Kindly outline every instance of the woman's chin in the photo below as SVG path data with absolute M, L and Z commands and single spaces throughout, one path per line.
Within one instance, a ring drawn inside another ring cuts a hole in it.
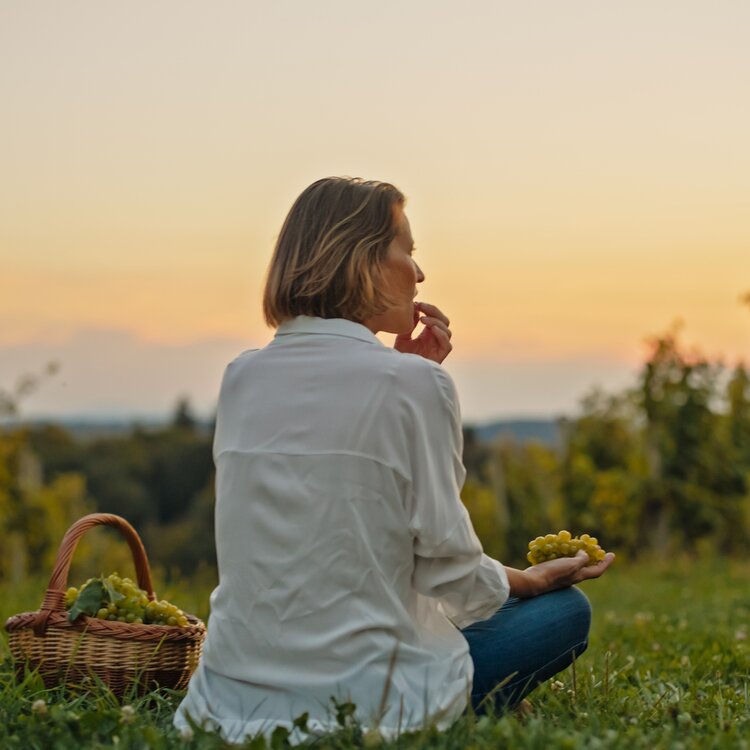
M 398 326 L 398 330 L 394 331 L 397 335 L 410 335 L 414 330 L 415 326 L 412 320 L 405 321 Z
M 374 319 L 368 327 L 377 329 L 380 332 L 395 334 L 400 336 L 409 335 L 413 332 L 416 325 L 413 308 L 401 314 L 395 314 L 391 311 L 379 319 Z

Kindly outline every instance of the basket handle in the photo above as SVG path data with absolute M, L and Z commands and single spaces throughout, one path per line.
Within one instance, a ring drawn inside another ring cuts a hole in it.
M 154 600 L 155 596 L 148 558 L 140 538 L 131 524 L 120 516 L 104 513 L 94 513 L 82 517 L 71 526 L 62 539 L 45 596 L 33 626 L 36 635 L 43 635 L 50 615 L 54 612 L 64 611 L 64 596 L 67 588 L 69 571 L 73 555 L 80 539 L 86 532 L 95 527 L 104 525 L 116 528 L 125 538 L 130 548 L 133 557 L 138 585 L 145 590 L 149 599 Z

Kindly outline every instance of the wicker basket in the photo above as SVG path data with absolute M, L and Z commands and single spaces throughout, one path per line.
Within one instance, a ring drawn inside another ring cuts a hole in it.
M 196 617 L 187 614 L 189 624 L 184 627 L 123 623 L 82 616 L 72 624 L 64 607 L 64 598 L 72 556 L 81 537 L 91 528 L 101 525 L 113 526 L 122 533 L 130 547 L 134 560 L 138 584 L 151 600 L 155 599 L 149 564 L 143 545 L 133 526 L 117 515 L 96 513 L 85 516 L 72 525 L 61 542 L 48 588 L 39 611 L 14 615 L 7 620 L 5 627 L 9 635 L 9 646 L 19 679 L 27 669 L 37 670 L 48 688 L 63 684 L 81 688 L 86 682 L 102 680 L 118 697 L 132 690 L 140 694 L 159 687 L 179 689 L 186 686 L 197 664 L 206 632 L 205 625 Z

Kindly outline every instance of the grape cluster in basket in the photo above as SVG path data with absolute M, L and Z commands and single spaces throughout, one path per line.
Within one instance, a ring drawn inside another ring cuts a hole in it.
M 140 588 L 129 578 L 113 573 L 106 577 L 88 579 L 79 589 L 71 587 L 66 591 L 64 603 L 69 613 L 69 621 L 74 621 L 82 614 L 104 620 L 141 624 L 153 624 L 183 627 L 188 626 L 188 619 L 184 612 L 166 600 L 156 601 L 149 600 L 146 592 Z
M 540 536 L 528 543 L 529 551 L 526 559 L 533 565 L 561 557 L 574 557 L 580 549 L 585 551 L 589 558 L 587 565 L 594 565 L 605 559 L 605 551 L 599 546 L 597 538 L 585 533 L 574 538 L 568 530 L 563 530 L 556 534 L 548 534 L 544 536 Z

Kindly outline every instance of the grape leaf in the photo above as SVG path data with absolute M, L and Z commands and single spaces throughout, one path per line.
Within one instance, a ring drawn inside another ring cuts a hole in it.
M 107 593 L 101 579 L 95 579 L 80 591 L 69 612 L 69 621 L 74 622 L 81 614 L 85 614 L 89 616 L 95 616 L 98 610 L 107 599 Z
M 103 583 L 110 603 L 116 604 L 126 598 L 125 597 L 124 594 L 116 590 L 111 582 L 108 578 L 102 578 Z

